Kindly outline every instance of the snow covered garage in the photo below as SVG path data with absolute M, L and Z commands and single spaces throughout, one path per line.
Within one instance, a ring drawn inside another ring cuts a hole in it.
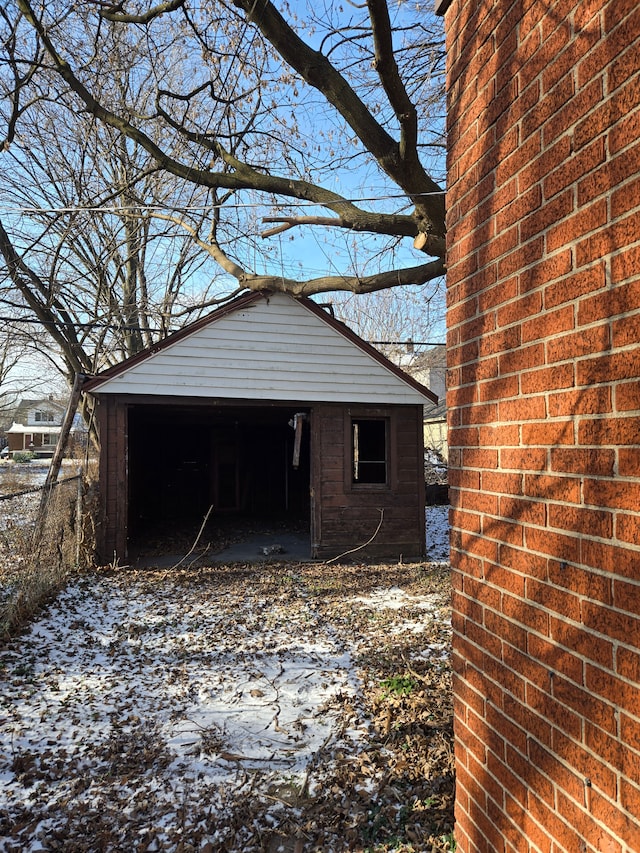
M 414 559 L 424 555 L 423 404 L 437 399 L 313 301 L 281 294 L 254 293 L 240 297 L 136 356 L 87 380 L 83 389 L 96 397 L 101 445 L 99 551 L 100 559 L 126 561 L 150 530 L 190 524 L 196 531 L 212 506 L 210 519 L 232 519 L 249 527 L 268 523 L 301 527 L 308 532 L 311 558 L 330 558 L 363 544 L 379 531 L 359 556 Z

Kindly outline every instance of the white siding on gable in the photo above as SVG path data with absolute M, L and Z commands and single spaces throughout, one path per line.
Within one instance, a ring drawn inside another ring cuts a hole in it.
M 97 393 L 118 393 L 146 395 L 166 395 L 283 401 L 385 404 L 421 404 L 426 401 L 423 395 L 295 299 L 284 294 L 275 294 L 266 299 L 260 299 L 246 307 L 224 315 L 93 388 Z

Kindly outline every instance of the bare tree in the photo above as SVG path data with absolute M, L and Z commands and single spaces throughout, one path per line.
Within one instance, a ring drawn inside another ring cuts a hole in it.
M 397 289 L 393 288 L 363 295 L 345 294 L 335 294 L 331 302 L 334 314 L 362 337 L 372 343 L 391 360 L 403 366 L 408 366 L 419 351 L 423 351 L 442 337 L 444 313 L 444 288 L 436 288 L 433 283 L 427 286 Z
M 0 217 L 0 306 L 13 326 L 28 317 L 37 322 L 32 328 L 32 340 L 50 342 L 43 350 L 59 363 L 70 380 L 77 372 L 91 372 L 130 355 L 166 335 L 172 329 L 219 300 L 212 286 L 219 270 L 196 246 L 187 228 L 199 229 L 211 191 L 167 181 L 145 149 L 85 112 L 77 112 L 77 102 L 51 86 L 45 75 L 38 77 L 39 92 L 17 122 L 11 122 L 22 90 L 14 93 L 12 111 L 4 113 L 9 142 L 3 155 L 4 177 L 0 191 L 2 210 Z M 114 39 L 110 58 L 121 56 L 118 94 L 122 108 L 142 113 L 151 83 L 136 70 L 136 45 Z M 188 206 L 178 226 L 157 211 Z M 135 73 L 137 77 L 135 89 L 127 79 Z
M 31 325 L 20 320 L 17 314 L 12 315 L 8 306 L 4 306 L 4 312 L 0 317 L 0 429 L 10 426 L 13 413 L 18 402 L 24 396 L 34 396 L 52 393 L 52 387 L 63 388 L 64 382 L 60 374 L 51 362 L 48 351 L 49 347 L 47 334 L 41 329 L 34 330 Z
M 141 2 L 71 4 L 17 0 L 6 7 L 4 47 L 8 104 L 5 147 L 10 149 L 34 100 L 70 98 L 89 115 L 146 153 L 153 167 L 195 191 L 207 193 L 208 223 L 193 221 L 181 207 L 167 204 L 163 221 L 180 229 L 242 289 L 270 289 L 305 295 L 340 290 L 362 293 L 432 281 L 444 273 L 444 197 L 431 168 L 441 132 L 441 46 L 437 26 L 424 8 L 401 4 L 392 11 L 386 0 L 369 0 L 363 7 L 315 4 L 298 17 L 286 4 L 281 11 L 269 0 L 237 0 L 233 2 L 172 0 L 154 6 Z M 343 265 L 333 275 L 295 277 L 275 272 L 268 243 L 304 230 L 326 229 L 347 236 L 342 251 L 332 254 Z M 135 73 L 127 77 L 128 90 L 122 93 L 121 82 L 127 59 L 115 47 L 135 43 Z M 137 100 L 143 79 L 150 95 L 143 104 Z M 131 216 L 149 215 L 148 209 L 132 206 Z
M 12 381 L 12 374 L 23 358 L 24 350 L 21 346 L 16 346 L 11 335 L 3 334 L 0 338 L 0 426 L 8 412 L 12 410 L 16 403 L 19 390 Z

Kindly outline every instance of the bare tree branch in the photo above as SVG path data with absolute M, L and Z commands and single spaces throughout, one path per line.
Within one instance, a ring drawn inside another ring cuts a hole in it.
M 52 296 L 47 286 L 34 271 L 29 268 L 16 251 L 1 221 L 0 224 L 0 253 L 3 257 L 12 281 L 38 319 L 47 326 L 48 333 L 58 344 L 72 374 L 86 371 L 89 366 L 85 361 L 82 349 L 79 345 L 75 331 L 75 325 L 68 314 Z
M 0 91 L 8 96 L 0 110 L 14 142 L 8 156 L 22 169 L 36 163 L 45 176 L 41 182 L 33 165 L 34 202 L 23 225 L 16 217 L 5 220 L 5 235 L 26 267 L 19 274 L 39 299 L 46 287 L 61 330 L 63 310 L 71 321 L 95 316 L 97 327 L 80 331 L 77 344 L 107 360 L 133 353 L 207 307 L 228 298 L 211 287 L 216 276 L 208 273 L 186 291 L 182 288 L 184 259 L 195 257 L 223 272 L 223 287 L 237 291 L 269 289 L 308 295 L 339 290 L 359 294 L 431 282 L 443 275 L 445 244 L 444 193 L 428 170 L 430 150 L 442 129 L 439 116 L 428 126 L 424 104 L 440 104 L 430 78 L 442 56 L 429 17 L 403 6 L 390 18 L 388 0 L 369 0 L 343 8 L 332 4 L 310 9 L 310 17 L 287 21 L 271 0 L 212 0 L 205 6 L 192 0 L 89 0 L 84 4 L 11 0 L 0 12 Z M 264 241 L 294 229 L 325 230 L 342 254 L 327 252 L 325 268 L 338 274 L 303 277 L 311 256 L 302 259 L 299 276 L 290 272 L 295 241 Z M 105 147 L 92 153 L 107 157 L 110 188 L 83 158 L 86 144 L 103 134 Z M 159 237 L 170 259 L 162 293 L 146 261 Z M 73 126 L 66 150 L 56 148 L 54 125 L 64 131 L 66 109 Z M 59 172 L 67 154 L 79 164 L 76 173 Z M 146 194 L 150 177 L 173 191 Z M 35 131 L 43 114 L 52 133 L 48 140 Z M 413 249 L 437 259 L 412 266 Z M 46 160 L 53 144 L 55 162 Z
M 15 23 L 11 21 L 4 7 L 0 7 L 0 18 L 4 20 L 7 32 L 2 48 L 6 63 L 10 70 L 12 78 L 12 86 L 6 94 L 11 103 L 11 108 L 7 123 L 7 127 L 4 140 L 0 140 L 0 150 L 6 150 L 14 140 L 17 126 L 19 119 L 28 108 L 29 101 L 25 104 L 21 104 L 21 96 L 34 76 L 40 64 L 40 58 L 37 53 L 25 64 L 26 72 L 22 75 L 19 70 L 19 64 L 16 60 L 16 32 Z
M 406 160 L 399 145 L 374 118 L 344 78 L 324 55 L 314 50 L 295 33 L 269 0 L 234 0 L 235 5 L 243 9 L 249 21 L 256 24 L 281 55 L 302 77 L 309 84 L 320 91 L 346 121 L 371 152 L 385 172 L 401 187 L 420 209 L 421 215 L 428 222 L 421 230 L 432 231 L 441 236 L 445 235 L 444 203 L 439 186 L 429 176 L 415 157 Z
M 261 238 L 267 238 L 282 233 L 296 226 L 310 225 L 314 226 L 335 227 L 356 232 L 363 232 L 393 235 L 398 236 L 412 236 L 415 232 L 415 222 L 413 218 L 399 215 L 375 214 L 368 213 L 366 218 L 350 219 L 343 217 L 302 216 L 296 217 L 263 217 L 262 221 L 266 223 L 284 223 L 278 227 L 261 232 Z M 421 232 L 415 237 L 414 247 L 431 255 L 444 256 L 445 243 L 444 238 Z
M 388 271 L 368 276 L 325 276 L 303 281 L 271 275 L 246 274 L 239 279 L 241 285 L 253 291 L 269 290 L 289 293 L 295 296 L 306 296 L 335 291 L 349 291 L 355 294 L 372 293 L 381 290 L 406 285 L 418 285 L 426 283 L 444 274 L 446 269 L 444 263 L 440 258 L 423 265 Z
M 75 75 L 68 62 L 61 57 L 41 22 L 36 17 L 28 0 L 17 0 L 22 11 L 36 29 L 54 62 L 58 72 L 83 102 L 88 110 L 100 120 L 126 135 L 142 146 L 156 161 L 161 168 L 177 176 L 206 187 L 232 189 L 252 189 L 276 195 L 281 195 L 316 203 L 333 210 L 343 218 L 343 227 L 355 230 L 397 235 L 399 225 L 406 236 L 417 236 L 419 229 L 415 219 L 368 212 L 361 209 L 340 195 L 310 182 L 274 176 L 257 171 L 224 149 L 218 141 L 210 141 L 210 146 L 231 170 L 230 172 L 214 172 L 202 170 L 179 162 L 164 151 L 146 134 L 126 119 L 101 105 Z M 421 207 L 439 209 L 443 206 L 441 190 L 428 178 L 425 189 L 414 192 L 413 197 L 419 200 Z M 425 243 L 425 251 L 442 256 L 444 252 L 443 216 L 439 216 L 441 221 L 438 228 L 428 227 L 429 233 L 435 230 L 434 238 Z M 437 196 L 422 198 L 421 192 L 436 192 Z M 198 135 L 183 131 L 187 137 L 200 141 Z M 393 148 L 396 144 L 386 133 L 382 132 Z
M 418 128 L 416 107 L 410 99 L 402 81 L 394 55 L 392 31 L 386 0 L 367 0 L 372 27 L 375 55 L 373 64 L 380 78 L 385 92 L 399 122 L 401 129 L 401 139 L 399 144 L 400 158 L 406 162 L 412 160 L 415 168 L 419 166 L 417 151 Z
M 249 272 L 227 256 L 214 238 L 209 242 L 202 240 L 192 228 L 177 217 L 157 214 L 158 218 L 168 220 L 180 225 L 191 234 L 198 246 L 211 255 L 225 271 L 236 278 L 242 288 L 256 291 L 267 290 L 287 292 L 297 296 L 307 296 L 337 290 L 347 290 L 353 293 L 369 293 L 392 287 L 423 284 L 445 274 L 446 268 L 441 259 L 415 267 L 393 270 L 362 277 L 356 276 L 324 276 L 305 281 L 301 281 L 274 275 L 262 275 Z
M 100 9 L 100 15 L 107 20 L 114 22 L 124 23 L 147 24 L 159 16 L 169 12 L 175 11 L 184 5 L 185 0 L 168 0 L 168 2 L 161 3 L 153 7 L 146 12 L 141 14 L 129 14 L 123 11 L 124 3 L 123 2 Z

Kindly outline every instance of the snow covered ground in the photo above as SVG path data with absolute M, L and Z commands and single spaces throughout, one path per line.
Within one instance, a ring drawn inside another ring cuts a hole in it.
M 449 595 L 446 570 L 434 566 L 345 568 L 280 564 L 269 568 L 233 566 L 187 572 L 97 572 L 75 579 L 25 635 L 0 650 L 0 848 L 4 851 L 74 851 L 355 850 L 374 808 L 389 808 L 389 822 L 407 808 L 406 786 L 390 786 L 391 767 L 407 766 L 407 743 L 399 761 L 374 725 L 364 695 L 379 684 L 370 680 L 386 657 L 424 679 L 426 742 L 418 750 L 422 763 L 449 723 L 447 684 L 449 640 Z M 412 833 L 426 845 L 435 821 L 424 806 L 414 814 Z M 432 518 L 431 553 L 444 560 L 440 526 Z M 418 803 L 436 801 L 420 791 L 430 777 L 423 771 L 413 783 Z M 416 849 L 450 849 L 444 844 Z M 387 721 L 394 705 L 383 706 Z
M 36 851 L 60 822 L 70 819 L 69 806 L 90 816 L 103 808 L 122 808 L 131 814 L 153 801 L 155 818 L 148 832 L 164 844 L 176 818 L 176 807 L 197 799 L 207 803 L 207 809 L 222 809 L 219 786 L 229 786 L 239 794 L 253 773 L 268 771 L 276 779 L 292 776 L 299 780 L 316 752 L 333 731 L 335 716 L 327 706 L 339 691 L 355 692 L 356 676 L 350 655 L 321 629 L 299 642 L 295 622 L 310 613 L 289 614 L 287 631 L 266 598 L 233 594 L 233 622 L 229 618 L 229 594 L 223 603 L 199 589 L 177 595 L 171 583 L 148 582 L 144 577 L 133 583 L 111 576 L 77 582 L 68 588 L 16 649 L 1 656 L 10 680 L 3 687 L 3 805 L 30 817 L 28 834 Z M 109 806 L 104 798 L 116 777 L 120 786 Z
M 443 562 L 448 563 L 450 558 L 449 543 L 449 506 L 428 506 L 425 513 L 426 523 L 426 548 L 427 560 L 435 562 Z

